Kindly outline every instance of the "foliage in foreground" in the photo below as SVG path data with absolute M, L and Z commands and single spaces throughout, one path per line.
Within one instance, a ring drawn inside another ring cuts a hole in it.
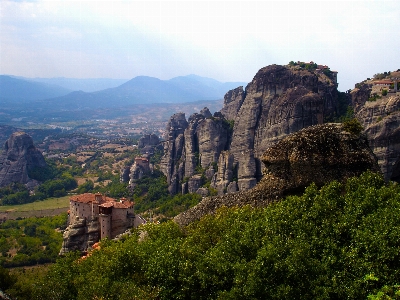
M 89 258 L 77 261 L 73 254 L 58 261 L 32 291 L 32 299 L 260 299 L 363 299 L 377 297 L 383 293 L 389 294 L 391 287 L 395 288 L 400 281 L 400 187 L 396 184 L 385 185 L 381 176 L 371 173 L 364 173 L 361 177 L 351 179 L 345 184 L 333 182 L 319 189 L 314 185 L 309 186 L 302 196 L 292 196 L 261 210 L 249 207 L 220 209 L 214 216 L 207 216 L 185 228 L 181 228 L 171 221 L 158 225 L 150 224 L 134 232 L 133 236 L 119 242 L 103 242 L 100 250 L 95 250 Z
M 67 213 L 58 216 L 50 217 L 43 217 L 39 218 L 33 217 L 20 220 L 8 220 L 0 225 L 0 265 L 7 267 L 26 266 L 51 262 L 55 262 L 61 247 L 62 241 L 62 233 L 54 229 L 65 226 L 67 221 Z

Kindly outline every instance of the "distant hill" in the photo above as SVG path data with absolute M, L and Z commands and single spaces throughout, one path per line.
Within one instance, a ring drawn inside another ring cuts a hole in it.
M 34 82 L 5 75 L 0 75 L 0 101 L 4 103 L 5 102 L 11 102 L 20 101 L 24 102 L 57 97 L 65 95 L 71 92 L 71 90 L 52 84 L 46 83 Z
M 71 91 L 76 91 L 93 92 L 115 87 L 119 86 L 124 83 L 130 79 L 123 79 L 101 78 L 72 78 L 58 77 L 56 78 L 21 78 L 23 79 L 48 84 L 52 84 L 60 86 L 67 89 Z
M 54 105 L 62 109 L 68 109 L 72 107 L 78 109 L 93 108 L 119 107 L 137 104 L 162 103 L 182 103 L 203 100 L 215 100 L 222 99 L 225 93 L 230 90 L 246 83 L 239 82 L 229 82 L 223 83 L 216 80 L 195 75 L 189 75 L 187 76 L 176 77 L 169 80 L 161 80 L 157 78 L 145 76 L 139 76 L 132 79 L 117 87 L 90 93 L 79 91 L 73 92 L 67 95 L 48 100 L 41 102 L 45 105 Z

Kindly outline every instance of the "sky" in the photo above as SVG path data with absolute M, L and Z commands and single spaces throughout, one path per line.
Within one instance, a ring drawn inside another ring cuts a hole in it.
M 257 1 L 108 1 L 56 0 L 18 1 L 0 0 L 0 74 L 29 77 L 114 78 L 130 79 L 142 75 L 165 79 L 192 74 L 213 78 L 222 82 L 233 81 L 250 82 L 260 68 L 273 64 L 285 65 L 290 61 L 311 61 L 327 65 L 338 73 L 339 90 L 344 91 L 353 88 L 354 84 L 378 73 L 400 69 L 400 7 L 397 1 Z

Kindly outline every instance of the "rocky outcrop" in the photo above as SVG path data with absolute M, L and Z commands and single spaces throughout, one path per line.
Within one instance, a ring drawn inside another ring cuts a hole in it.
M 384 175 L 385 179 L 400 182 L 400 93 L 390 93 L 386 96 L 381 96 L 381 92 L 377 90 L 380 87 L 374 87 L 370 84 L 358 84 L 356 88 L 351 91 L 351 95 L 355 116 L 364 127 L 364 131 L 368 138 L 369 144 L 371 148 L 377 157 L 379 165 Z M 374 93 L 378 96 L 373 97 Z
M 157 135 L 153 134 L 146 134 L 139 139 L 138 143 L 138 147 L 141 153 L 144 154 L 148 153 L 149 155 L 153 154 L 156 148 L 160 145 L 160 141 Z
M 161 171 L 166 175 L 170 193 L 175 194 L 181 192 L 195 192 L 204 182 L 198 179 L 207 172 L 209 181 L 215 171 L 211 165 L 216 162 L 221 152 L 227 149 L 230 139 L 230 125 L 221 114 L 215 113 L 214 117 L 206 107 L 200 113 L 196 113 L 189 117 L 187 123 L 184 114 L 176 114 L 171 117 L 167 127 L 166 141 L 164 143 L 164 155 L 161 162 Z
M 337 86 L 334 76 L 327 75 L 322 72 L 311 71 L 299 66 L 287 66 L 271 65 L 260 70 L 246 88 L 240 87 L 230 91 L 224 96 L 224 107 L 212 117 L 204 109 L 201 113 L 190 116 L 186 127 L 182 128 L 183 134 L 177 138 L 175 126 L 167 125 L 167 136 L 175 138 L 168 138 L 166 142 L 162 170 L 167 177 L 171 195 L 179 192 L 187 186 L 182 184 L 185 178 L 189 178 L 197 174 L 206 175 L 211 173 L 211 165 L 215 174 L 211 179 L 210 186 L 222 194 L 232 190 L 247 190 L 255 186 L 261 178 L 264 166 L 260 159 L 265 150 L 289 134 L 309 126 L 323 123 L 325 119 L 339 115 L 339 108 Z M 171 124 L 176 123 L 174 114 L 170 121 Z M 185 124 L 181 119 L 180 123 Z
M 246 93 L 244 91 L 242 86 L 241 86 L 237 88 L 229 91 L 225 94 L 224 99 L 224 103 L 223 107 L 220 112 L 222 113 L 227 120 L 235 120 L 236 117 L 245 98 Z
M 100 228 L 99 223 L 97 218 L 93 218 L 87 222 L 85 218 L 82 219 L 77 218 L 74 223 L 73 223 L 67 227 L 63 234 L 63 240 L 62 247 L 60 251 L 59 255 L 63 255 L 69 252 L 74 251 L 78 251 L 83 254 L 86 251 L 91 248 L 93 244 L 99 241 L 100 232 Z
M 235 156 L 235 161 L 238 165 L 238 184 L 240 190 L 248 189 L 254 186 L 261 177 L 263 167 L 260 161 L 260 157 L 265 150 L 287 135 L 309 126 L 323 123 L 325 117 L 335 114 L 338 109 L 336 84 L 330 79 L 324 75 L 305 70 L 292 68 L 285 66 L 272 65 L 261 69 L 246 87 L 246 96 L 235 120 L 232 141 L 229 151 Z
M 41 152 L 35 148 L 32 138 L 27 134 L 23 132 L 14 132 L 4 144 L 4 149 L 0 156 L 0 187 L 6 186 L 14 182 L 25 184 L 30 188 L 32 188 L 39 183 L 30 177 L 28 174 L 38 168 L 45 168 L 47 165 Z
M 166 128 L 165 140 L 164 145 L 164 155 L 161 161 L 160 166 L 161 171 L 166 175 L 168 184 L 168 189 L 171 194 L 176 194 L 180 189 L 179 185 L 183 178 L 183 162 L 181 159 L 182 154 L 184 150 L 184 131 L 189 126 L 184 113 L 177 113 L 172 116 L 169 121 Z
M 175 222 L 181 225 L 186 225 L 198 219 L 207 214 L 211 214 L 221 206 L 241 206 L 249 204 L 255 206 L 265 206 L 272 202 L 276 201 L 287 195 L 302 193 L 307 186 L 314 182 L 319 186 L 334 180 L 342 182 L 351 177 L 360 175 L 364 171 L 370 170 L 376 172 L 380 172 L 376 157 L 368 146 L 367 138 L 361 134 L 348 133 L 341 124 L 332 123 L 309 127 L 289 135 L 265 151 L 261 158 L 265 167 L 261 181 L 251 190 L 228 194 L 221 196 L 204 198 L 199 204 L 174 218 Z
M 220 153 L 220 156 L 218 160 L 218 170 L 215 174 L 211 183 L 211 186 L 216 189 L 219 195 L 223 195 L 226 191 L 225 190 L 230 183 L 232 182 L 235 170 L 234 169 L 234 158 L 232 154 L 228 151 L 224 151 Z
M 134 163 L 130 166 L 128 165 L 120 170 L 120 182 L 128 182 L 131 187 L 133 187 L 136 180 L 141 179 L 144 175 L 153 172 L 153 165 L 149 162 L 151 157 L 154 155 L 157 150 L 162 151 L 162 146 L 159 139 L 157 135 L 153 134 L 146 134 L 141 137 L 138 142 L 138 148 L 141 154 L 141 156 L 136 157 Z

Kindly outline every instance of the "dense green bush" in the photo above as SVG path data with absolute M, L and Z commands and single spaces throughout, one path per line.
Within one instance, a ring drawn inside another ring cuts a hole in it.
M 205 216 L 201 220 L 183 228 L 170 221 L 159 225 L 149 224 L 142 228 L 135 230 L 133 236 L 118 242 L 107 241 L 102 243 L 101 250 L 93 252 L 91 256 L 77 262 L 74 256 L 59 260 L 51 269 L 45 278 L 36 284 L 32 299 L 348 299 L 366 299 L 368 295 L 377 295 L 383 292 L 390 293 L 384 287 L 396 287 L 400 279 L 400 187 L 393 183 L 386 185 L 381 176 L 368 172 L 358 178 L 351 179 L 345 184 L 333 182 L 319 189 L 314 185 L 309 186 L 302 196 L 291 196 L 266 208 L 222 208 L 214 215 Z
M 25 266 L 45 263 L 50 262 L 54 262 L 58 256 L 61 247 L 62 239 L 62 234 L 56 231 L 55 228 L 65 227 L 67 219 L 67 214 L 63 214 L 58 216 L 37 218 L 35 217 L 18 220 L 8 220 L 0 225 L 0 251 L 2 254 L 0 257 L 0 264 L 5 267 Z M 8 255 L 10 251 L 16 251 L 16 256 Z
M 352 119 L 348 120 L 347 120 L 343 122 L 343 129 L 348 132 L 356 135 L 360 134 L 363 129 L 363 128 L 360 122 L 355 118 Z
M 157 214 L 161 214 L 169 218 L 173 217 L 180 213 L 197 204 L 201 200 L 201 196 L 197 194 L 188 194 L 182 195 L 180 194 L 171 196 L 168 191 L 168 186 L 165 175 L 161 171 L 155 170 L 151 175 L 147 175 L 136 181 L 133 193 L 135 203 L 135 212 L 141 213 L 152 209 Z

